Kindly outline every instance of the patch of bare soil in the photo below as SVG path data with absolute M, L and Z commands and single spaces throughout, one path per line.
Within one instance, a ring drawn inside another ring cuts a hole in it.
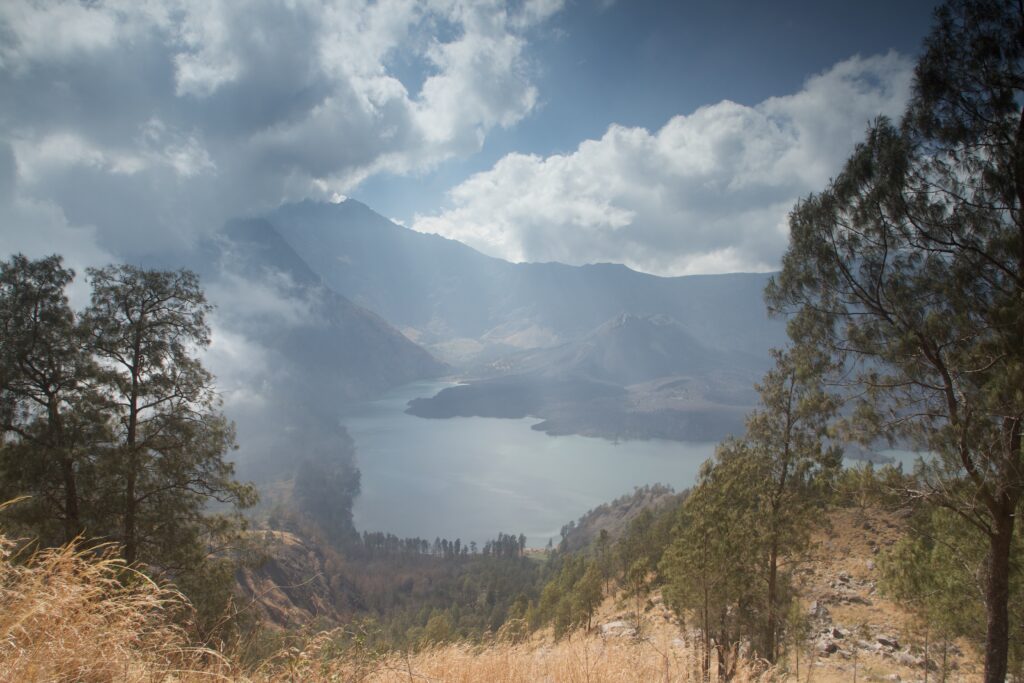
M 969 681 L 982 679 L 982 667 L 977 653 L 964 642 L 935 643 L 924 625 L 899 605 L 881 595 L 878 589 L 878 556 L 901 538 L 905 531 L 905 518 L 899 514 L 870 508 L 863 509 L 837 509 L 830 514 L 829 529 L 816 535 L 810 560 L 796 571 L 796 587 L 812 626 L 808 654 L 813 657 L 808 667 L 805 654 L 801 660 L 800 680 L 841 681 L 857 681 Z M 795 673 L 795 657 L 788 665 Z

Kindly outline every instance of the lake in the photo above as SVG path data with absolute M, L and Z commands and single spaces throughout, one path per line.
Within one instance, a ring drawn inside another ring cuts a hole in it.
M 716 443 L 658 440 L 613 442 L 581 436 L 552 436 L 530 429 L 539 419 L 457 418 L 428 420 L 403 413 L 409 399 L 432 396 L 452 383 L 431 381 L 408 384 L 362 407 L 344 421 L 355 442 L 363 489 L 355 504 L 354 519 L 357 530 L 392 532 L 400 537 L 445 538 L 481 543 L 496 537 L 499 532 L 526 535 L 530 547 L 544 546 L 550 538 L 558 542 L 561 527 L 593 508 L 645 484 L 664 483 L 680 490 L 694 485 L 699 466 L 713 454 Z M 894 458 L 910 471 L 918 454 L 897 450 L 883 450 L 878 453 Z
M 530 428 L 538 419 L 456 418 L 439 420 L 419 418 L 403 413 L 409 399 L 431 396 L 452 383 L 432 382 L 408 384 L 346 416 L 345 423 L 355 442 L 363 487 L 353 512 L 358 530 L 391 532 L 402 537 L 445 538 L 482 543 L 502 532 L 526 535 L 530 547 L 544 546 L 550 538 L 558 543 L 560 527 L 596 506 L 632 491 L 634 487 L 652 483 L 668 484 L 679 490 L 693 485 L 700 465 L 713 454 L 715 443 L 687 443 L 663 440 L 613 442 L 581 436 L 549 436 Z

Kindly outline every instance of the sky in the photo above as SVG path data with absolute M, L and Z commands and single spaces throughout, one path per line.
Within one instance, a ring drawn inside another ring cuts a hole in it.
M 774 270 L 787 244 L 786 216 L 796 200 L 826 185 L 876 116 L 899 117 L 909 96 L 914 61 L 929 27 L 934 2 L 678 0 L 672 3 L 637 0 L 376 0 L 92 0 L 85 2 L 6 0 L 0 3 L 0 254 L 61 252 L 75 268 L 186 248 L 234 217 L 258 215 L 288 201 L 357 199 L 409 228 L 457 239 L 491 255 L 515 261 L 617 262 L 658 275 Z

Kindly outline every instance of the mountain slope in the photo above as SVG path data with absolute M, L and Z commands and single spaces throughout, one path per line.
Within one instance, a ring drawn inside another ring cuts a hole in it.
M 574 376 L 626 386 L 671 376 L 709 377 L 743 370 L 754 371 L 760 367 L 760 358 L 740 352 L 726 352 L 705 346 L 699 342 L 677 321 L 665 315 L 642 315 L 622 313 L 599 327 L 581 339 L 550 348 L 535 349 L 510 355 L 486 366 L 482 372 L 508 374 L 532 374 L 544 376 Z
M 690 441 L 716 440 L 742 431 L 744 415 L 757 402 L 753 386 L 757 379 L 761 360 L 748 354 L 711 349 L 696 341 L 678 322 L 666 316 L 642 316 L 621 313 L 581 339 L 552 348 L 517 352 L 479 369 L 475 380 L 444 389 L 433 397 L 414 399 L 407 412 L 416 416 L 432 418 L 467 416 L 519 418 L 529 416 L 543 418 L 534 428 L 550 434 L 581 434 L 611 439 L 662 438 Z
M 230 222 L 217 244 L 219 274 L 212 287 L 213 295 L 223 295 L 229 308 L 222 306 L 223 316 L 231 326 L 274 352 L 278 362 L 287 366 L 287 372 L 279 365 L 276 374 L 323 400 L 336 402 L 365 399 L 402 384 L 443 374 L 446 367 L 374 313 L 352 302 L 323 284 L 320 278 L 289 246 L 265 220 Z M 251 305 L 248 309 L 238 307 L 242 297 L 232 297 L 236 285 L 252 295 L 253 282 L 266 287 L 262 304 Z
M 302 322 L 281 329 L 261 327 L 254 335 L 269 340 L 295 362 L 289 365 L 304 387 L 345 386 L 344 398 L 355 400 L 391 385 L 441 372 L 408 348 L 407 338 L 382 332 L 386 324 L 358 307 L 369 307 L 435 355 L 456 365 L 474 383 L 444 390 L 436 397 L 415 402 L 409 412 L 424 417 L 467 415 L 544 418 L 538 428 L 553 434 L 576 433 L 612 438 L 716 439 L 743 429 L 743 414 L 753 403 L 751 386 L 769 364 L 768 347 L 784 343 L 784 323 L 767 318 L 761 296 L 768 275 L 756 274 L 663 278 L 639 273 L 619 265 L 514 264 L 483 255 L 458 242 L 402 228 L 351 199 L 340 204 L 301 203 L 282 207 L 264 219 L 234 223 L 226 234 L 227 255 L 240 254 L 250 279 L 265 271 L 289 274 L 280 287 L 290 298 L 310 301 L 314 319 L 329 321 L 328 329 Z M 368 346 L 359 342 L 376 334 L 379 340 Z M 338 325 L 324 310 L 337 311 Z
M 575 340 L 622 312 L 644 315 L 664 314 L 676 319 L 691 336 L 708 347 L 766 357 L 767 348 L 784 342 L 784 324 L 767 319 L 761 296 L 767 274 L 740 274 L 663 278 L 639 273 L 620 265 L 600 264 L 578 267 L 555 263 L 515 264 L 488 257 L 460 243 L 400 227 L 352 199 L 339 204 L 302 203 L 284 206 L 267 217 L 288 243 L 330 287 L 374 311 L 434 351 L 456 361 L 492 357 L 511 350 L 553 345 Z
M 311 463 L 342 488 L 359 491 L 354 448 L 338 418 L 346 406 L 375 396 L 396 386 L 445 374 L 448 368 L 376 315 L 327 287 L 320 278 L 265 220 L 236 220 L 186 254 L 158 254 L 145 263 L 149 267 L 175 268 L 184 264 L 199 273 L 207 297 L 216 307 L 210 317 L 212 342 L 203 363 L 215 373 L 227 416 L 235 422 L 240 451 L 235 457 L 239 477 L 267 485 L 290 479 Z M 345 501 L 339 494 L 334 500 L 341 507 Z

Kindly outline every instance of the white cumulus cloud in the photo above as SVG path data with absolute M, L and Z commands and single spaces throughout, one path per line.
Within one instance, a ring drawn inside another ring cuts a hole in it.
M 547 156 L 508 154 L 488 170 L 472 176 L 449 191 L 450 207 L 436 215 L 417 215 L 413 228 L 460 240 L 486 253 L 514 261 L 621 262 L 642 271 L 667 275 L 776 269 L 788 238 L 787 214 L 797 199 L 820 188 L 837 172 L 868 125 L 878 114 L 898 118 L 907 102 L 912 78 L 912 61 L 895 53 L 879 56 L 850 58 L 807 80 L 799 93 L 769 99 L 750 107 L 726 100 L 671 119 L 658 131 L 612 125 L 600 139 L 583 141 L 572 153 Z
M 122 256 L 188 243 L 234 216 L 258 213 L 285 201 L 343 195 L 372 174 L 426 172 L 448 158 L 475 153 L 493 128 L 512 126 L 532 112 L 538 99 L 528 54 L 530 31 L 560 9 L 563 0 L 532 0 L 511 4 L 494 0 L 99 0 L 7 0 L 0 4 L 0 144 L 14 156 L 15 177 L 7 179 L 10 200 L 45 202 L 58 208 L 71 225 L 92 226 L 103 249 Z

